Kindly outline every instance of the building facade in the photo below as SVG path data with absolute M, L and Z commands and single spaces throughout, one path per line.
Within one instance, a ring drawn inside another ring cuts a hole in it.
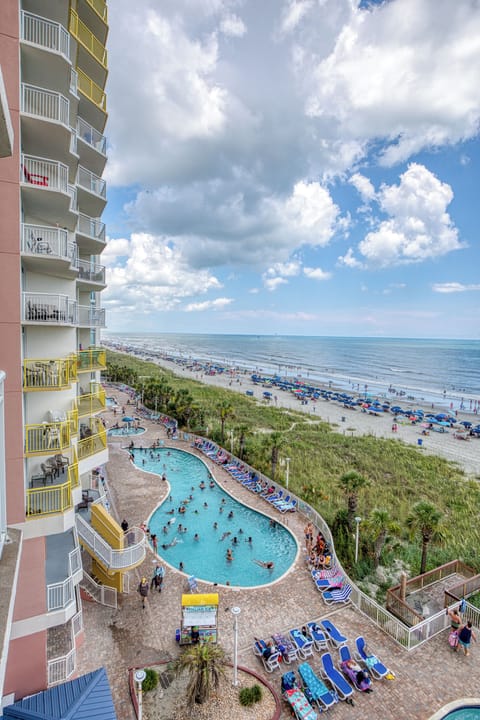
M 74 676 L 76 647 L 82 638 L 82 616 L 79 586 L 83 572 L 75 512 L 86 489 L 92 487 L 94 469 L 106 463 L 108 455 L 106 431 L 98 414 L 105 408 L 105 394 L 100 384 L 100 373 L 105 367 L 105 351 L 100 348 L 99 333 L 106 323 L 100 297 L 105 285 L 105 270 L 100 259 L 107 239 L 101 216 L 106 203 L 106 185 L 102 178 L 106 157 L 107 12 L 107 0 L 2 0 L 0 7 L 0 63 L 5 89 L 0 85 L 0 417 L 0 579 L 4 601 L 0 603 L 0 624 L 4 629 L 0 663 L 0 694 L 5 704 Z

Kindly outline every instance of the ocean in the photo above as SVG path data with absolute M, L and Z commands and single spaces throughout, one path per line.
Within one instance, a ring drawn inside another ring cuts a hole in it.
M 182 334 L 168 333 L 122 334 L 104 333 L 104 344 L 110 347 L 125 350 L 150 359 L 160 356 L 170 358 L 180 363 L 196 361 L 202 364 L 212 363 L 224 367 L 233 367 L 266 375 L 279 375 L 288 379 L 299 378 L 306 382 L 320 383 L 358 392 L 379 395 L 400 393 L 409 399 L 461 407 L 467 412 L 480 400 L 480 340 L 368 338 L 323 337 L 267 335 Z

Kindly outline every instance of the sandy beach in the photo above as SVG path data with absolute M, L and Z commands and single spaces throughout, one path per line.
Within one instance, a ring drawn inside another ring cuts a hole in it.
M 423 428 L 419 425 L 413 425 L 406 420 L 397 420 L 398 432 L 392 433 L 393 416 L 389 413 L 379 416 L 363 412 L 358 408 L 354 410 L 347 409 L 339 403 L 321 399 L 303 404 L 291 392 L 283 391 L 278 388 L 268 388 L 272 393 L 272 399 L 269 404 L 305 413 L 330 423 L 335 432 L 352 435 L 371 435 L 376 437 L 390 438 L 412 444 L 421 452 L 443 457 L 448 460 L 459 464 L 468 476 L 476 477 L 480 471 L 480 438 L 458 439 L 453 429 L 443 433 L 431 431 L 428 436 L 421 435 Z M 263 397 L 264 388 L 251 381 L 249 372 L 226 373 L 211 375 L 203 372 L 193 371 L 185 366 L 163 358 L 157 358 L 156 363 L 180 377 L 186 377 L 206 384 L 224 388 L 244 395 L 247 390 L 252 391 L 256 401 L 263 404 L 268 403 Z M 477 424 L 477 417 L 457 411 L 458 421 L 467 420 Z M 403 407 L 422 407 L 422 403 L 412 403 L 401 398 L 397 403 Z M 423 405 L 424 412 L 431 412 L 431 405 Z

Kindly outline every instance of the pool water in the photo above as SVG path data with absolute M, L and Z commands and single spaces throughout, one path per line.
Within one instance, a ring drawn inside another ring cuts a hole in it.
M 137 428 L 129 427 L 122 427 L 118 428 L 110 428 L 108 431 L 108 435 L 113 436 L 125 436 L 140 435 L 146 432 L 146 429 L 141 427 Z
M 298 547 L 294 536 L 283 526 L 277 523 L 273 527 L 268 517 L 247 507 L 233 498 L 216 483 L 210 488 L 211 477 L 207 466 L 194 455 L 180 450 L 163 448 L 152 451 L 134 449 L 134 461 L 139 468 L 158 474 L 160 483 L 164 472 L 171 487 L 171 495 L 154 512 L 148 522 L 151 534 L 157 534 L 159 556 L 177 569 L 182 561 L 184 572 L 206 581 L 245 587 L 252 587 L 267 584 L 281 577 L 292 565 L 296 557 Z M 255 559 L 274 562 L 273 570 L 261 567 L 255 563 Z M 186 511 L 183 515 L 178 512 L 182 500 L 189 499 L 190 494 L 194 498 L 186 504 Z M 226 560 L 227 549 L 232 550 L 233 561 Z M 187 532 L 178 531 L 179 524 L 187 528 Z M 199 487 L 202 480 L 206 486 L 203 491 Z M 227 486 L 235 482 L 229 478 Z M 197 532 L 198 540 L 193 539 Z M 215 521 L 219 527 L 214 529 Z
M 476 707 L 470 706 L 456 709 L 444 716 L 444 720 L 480 720 L 480 707 Z

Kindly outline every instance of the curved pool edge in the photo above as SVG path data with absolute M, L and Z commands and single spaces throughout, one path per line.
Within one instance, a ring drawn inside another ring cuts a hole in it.
M 289 534 L 292 538 L 296 547 L 296 554 L 290 566 L 284 573 L 274 580 L 262 584 L 249 586 L 239 585 L 228 585 L 221 583 L 215 583 L 195 575 L 196 580 L 211 587 L 220 588 L 225 588 L 236 591 L 242 590 L 256 590 L 273 586 L 284 579 L 291 573 L 299 558 L 301 549 L 297 536 L 279 519 L 275 519 Z M 219 488 L 237 502 L 252 511 L 269 519 L 272 517 L 266 513 L 239 499 L 219 482 L 215 476 L 214 469 L 210 467 L 201 455 L 198 455 L 190 450 L 172 446 L 172 448 L 180 452 L 190 455 L 200 461 L 212 475 Z M 155 557 L 169 568 L 188 578 L 191 574 L 183 572 L 169 562 L 162 556 L 157 553 L 154 553 L 150 543 L 148 543 L 151 550 Z M 167 500 L 169 494 L 168 492 L 164 499 L 153 508 L 146 521 L 149 528 L 150 520 L 154 514 Z M 149 470 L 145 470 L 134 462 L 135 468 L 140 471 L 156 477 L 161 477 L 158 473 L 153 472 Z M 169 482 L 167 487 L 171 488 Z
M 467 697 L 450 702 L 445 705 L 428 718 L 428 720 L 448 720 L 448 714 L 456 710 L 464 708 L 480 708 L 480 697 L 478 698 Z

